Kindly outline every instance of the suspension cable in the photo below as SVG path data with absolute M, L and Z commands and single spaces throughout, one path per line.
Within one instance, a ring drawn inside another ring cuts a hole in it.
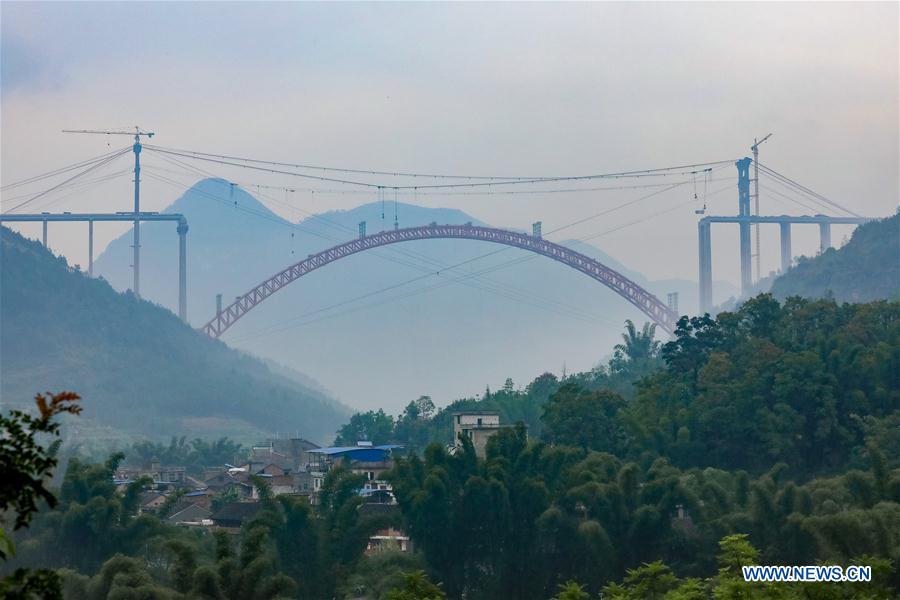
M 79 168 L 102 160 L 125 150 L 131 150 L 130 146 L 115 150 L 111 152 L 66 166 L 55 169 L 51 171 L 15 182 L 3 185 L 0 190 L 12 189 L 24 185 L 35 182 Z
M 689 174 L 693 172 L 684 170 L 702 167 L 715 166 L 733 162 L 731 160 L 644 170 L 577 176 L 555 177 L 538 177 L 527 179 L 501 180 L 484 182 L 443 184 L 415 185 L 390 185 L 314 175 L 285 170 L 238 163 L 222 159 L 194 155 L 168 150 L 155 146 L 145 146 L 155 152 L 159 152 L 191 159 L 201 160 L 231 166 L 299 177 L 314 180 L 365 187 L 372 189 L 387 188 L 401 190 L 411 190 L 485 187 L 505 185 L 517 185 L 559 181 L 582 181 L 608 178 L 662 176 L 681 174 Z M 681 173 L 676 172 L 681 169 Z
M 32 202 L 37 199 L 46 195 L 62 187 L 72 181 L 88 173 L 104 166 L 112 162 L 124 154 L 130 151 L 130 147 L 117 152 L 105 159 L 94 164 L 70 177 L 62 182 L 34 195 L 30 198 L 18 204 L 12 208 L 2 214 L 8 214 Z
M 763 170 L 767 174 L 784 182 L 807 194 L 813 198 L 825 203 L 830 206 L 856 217 L 862 216 L 818 193 L 788 177 L 758 162 L 759 168 Z

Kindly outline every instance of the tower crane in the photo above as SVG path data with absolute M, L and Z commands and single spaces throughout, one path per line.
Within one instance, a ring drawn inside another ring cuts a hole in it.
M 135 164 L 134 169 L 134 212 L 135 220 L 133 224 L 133 293 L 140 298 L 140 222 L 139 218 L 140 208 L 140 154 L 142 149 L 141 137 L 153 138 L 154 132 L 143 131 L 136 125 L 134 131 L 120 130 L 116 131 L 104 130 L 61 130 L 65 133 L 97 134 L 110 135 L 134 135 L 133 151 Z

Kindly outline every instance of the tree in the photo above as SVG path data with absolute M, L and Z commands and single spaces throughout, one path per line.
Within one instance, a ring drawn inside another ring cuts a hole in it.
M 368 411 L 364 413 L 357 413 L 353 415 L 348 423 L 344 425 L 338 430 L 335 445 L 355 445 L 359 441 L 370 441 L 375 445 L 385 444 L 392 441 L 394 429 L 394 420 L 381 409 L 377 411 Z
M 15 409 L 8 415 L 0 415 L 0 480 L 3 484 L 0 488 L 0 515 L 15 513 L 14 530 L 27 527 L 38 508 L 38 503 L 43 502 L 52 508 L 57 502 L 55 496 L 45 487 L 45 482 L 57 464 L 55 453 L 59 445 L 58 439 L 45 448 L 38 440 L 41 435 L 58 436 L 59 424 L 54 418 L 63 413 L 78 415 L 83 408 L 75 403 L 81 398 L 73 392 L 49 393 L 45 396 L 39 393 L 34 397 L 38 411 L 37 417 Z M 61 598 L 62 594 L 58 574 L 46 569 L 31 571 L 21 568 L 0 581 L 0 596 L 12 599 L 25 599 L 38 596 L 50 599 Z M 7 535 L 4 528 L 0 527 L 0 559 L 5 561 L 15 554 L 15 545 Z
M 424 571 L 419 570 L 405 575 L 402 587 L 389 590 L 386 595 L 386 600 L 444 600 L 446 596 L 437 584 L 436 585 L 430 581 Z
M 213 512 L 217 512 L 225 505 L 232 502 L 236 502 L 240 500 L 240 495 L 236 485 L 230 485 L 214 496 L 211 501 L 211 508 Z
M 630 361 L 636 361 L 654 358 L 658 354 L 660 347 L 660 342 L 654 339 L 656 327 L 653 323 L 647 322 L 643 325 L 642 329 L 639 333 L 631 320 L 626 320 L 626 332 L 622 334 L 623 344 L 617 344 L 614 348 L 615 352 L 619 353 Z
M 393 437 L 395 442 L 403 444 L 408 449 L 415 451 L 423 448 L 430 442 L 431 428 L 431 421 L 435 412 L 435 406 L 430 396 L 423 395 L 416 400 L 410 402 L 405 408 L 403 414 L 395 421 Z
M 226 464 L 234 461 L 236 457 L 240 456 L 244 449 L 241 444 L 226 437 L 222 437 L 211 442 L 203 439 L 197 438 L 192 441 L 187 461 L 188 468 L 195 472 L 202 472 L 203 467 Z
M 53 507 L 58 501 L 45 486 L 45 481 L 52 473 L 57 464 L 55 453 L 59 445 L 58 440 L 46 448 L 37 440 L 43 433 L 58 437 L 59 425 L 53 418 L 63 413 L 80 414 L 82 407 L 74 403 L 81 398 L 73 392 L 63 392 L 53 395 L 48 392 L 47 396 L 40 394 L 35 395 L 35 403 L 38 409 L 38 417 L 14 409 L 8 416 L 0 415 L 0 430 L 3 434 L 0 438 L 0 475 L 4 484 L 0 489 L 0 512 L 14 511 L 15 515 L 14 528 L 18 529 L 27 525 L 34 513 L 38 510 L 37 503 L 42 501 Z
M 418 553 L 402 552 L 398 550 L 386 549 L 363 556 L 353 569 L 353 573 L 343 582 L 338 587 L 338 597 L 355 598 L 363 597 L 373 600 L 379 600 L 385 597 L 389 590 L 402 588 L 407 574 L 424 569 L 426 565 L 423 556 Z
M 619 394 L 607 390 L 589 391 L 585 390 L 575 383 L 565 383 L 550 398 L 544 407 L 541 419 L 544 427 L 543 436 L 546 441 L 553 443 L 577 446 L 582 448 L 609 452 L 620 456 L 625 452 L 627 445 L 627 433 L 620 417 L 620 412 L 625 406 L 624 400 Z
M 688 376 L 690 381 L 695 385 L 701 367 L 706 361 L 711 353 L 720 346 L 722 339 L 722 333 L 718 322 L 707 314 L 699 317 L 681 317 L 676 325 L 675 340 L 667 343 L 662 347 L 661 353 L 671 372 L 684 374 Z
M 550 600 L 589 600 L 589 594 L 584 591 L 584 587 L 576 582 L 571 580 L 559 585 L 559 593 Z

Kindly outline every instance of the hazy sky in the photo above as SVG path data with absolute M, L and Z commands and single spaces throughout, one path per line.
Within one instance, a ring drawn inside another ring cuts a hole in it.
M 311 164 L 426 172 L 541 175 L 600 173 L 735 158 L 746 154 L 754 136 L 776 133 L 763 148 L 762 161 L 862 214 L 885 215 L 896 209 L 898 196 L 898 3 L 832 3 L 362 4 L 76 3 L 2 2 L 2 176 L 4 184 L 108 151 L 106 137 L 61 134 L 62 128 L 113 128 L 138 124 L 159 134 L 153 141 L 164 146 Z M 651 278 L 696 277 L 696 216 L 692 205 L 597 239 L 597 245 Z M 540 218 L 546 231 L 603 210 L 639 193 L 625 190 L 585 194 L 418 197 L 420 204 L 457 207 L 496 225 L 525 228 Z M 128 174 L 80 194 L 49 196 L 45 210 L 130 210 Z M 692 198 L 691 184 L 566 231 L 565 237 L 582 237 L 656 214 Z M 272 208 L 290 217 L 372 201 L 375 196 L 271 192 L 298 205 L 298 212 Z M 735 231 L 714 232 L 716 279 L 738 280 Z M 51 227 L 51 247 L 85 264 L 85 225 Z M 147 179 L 143 208 L 160 210 L 180 194 L 179 188 Z M 295 179 L 204 167 L 242 182 L 306 186 Z M 737 210 L 733 187 L 710 198 L 710 213 L 731 214 Z M 777 230 L 764 230 L 763 271 L 777 267 Z M 816 246 L 816 230 L 796 228 L 795 250 L 809 252 Z M 764 213 L 802 212 L 798 206 L 779 204 L 763 191 Z M 97 227 L 97 252 L 123 227 Z M 736 170 L 729 166 L 710 187 L 729 185 Z M 19 190 L 2 195 L 8 209 Z M 113 147 L 129 143 L 125 137 L 111 141 Z M 848 232 L 836 230 L 836 243 Z

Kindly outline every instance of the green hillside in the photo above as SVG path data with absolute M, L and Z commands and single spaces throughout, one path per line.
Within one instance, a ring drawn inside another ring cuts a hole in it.
M 881 299 L 894 299 L 900 295 L 900 214 L 872 222 L 861 226 L 855 230 L 850 241 L 840 249 L 831 249 L 813 258 L 801 257 L 796 265 L 774 281 L 771 290 L 776 297 L 783 298 L 794 295 L 810 298 L 820 298 L 831 294 L 839 302 L 865 302 Z
M 4 406 L 28 403 L 37 391 L 70 389 L 84 397 L 84 418 L 77 421 L 83 435 L 86 425 L 94 435 L 100 431 L 115 437 L 134 434 L 158 437 L 180 434 L 195 436 L 233 435 L 244 440 L 278 432 L 325 441 L 346 417 L 346 410 L 325 394 L 272 371 L 259 360 L 239 352 L 188 327 L 167 309 L 113 290 L 104 280 L 89 278 L 36 243 L 2 227 L 0 276 L 0 397 Z

